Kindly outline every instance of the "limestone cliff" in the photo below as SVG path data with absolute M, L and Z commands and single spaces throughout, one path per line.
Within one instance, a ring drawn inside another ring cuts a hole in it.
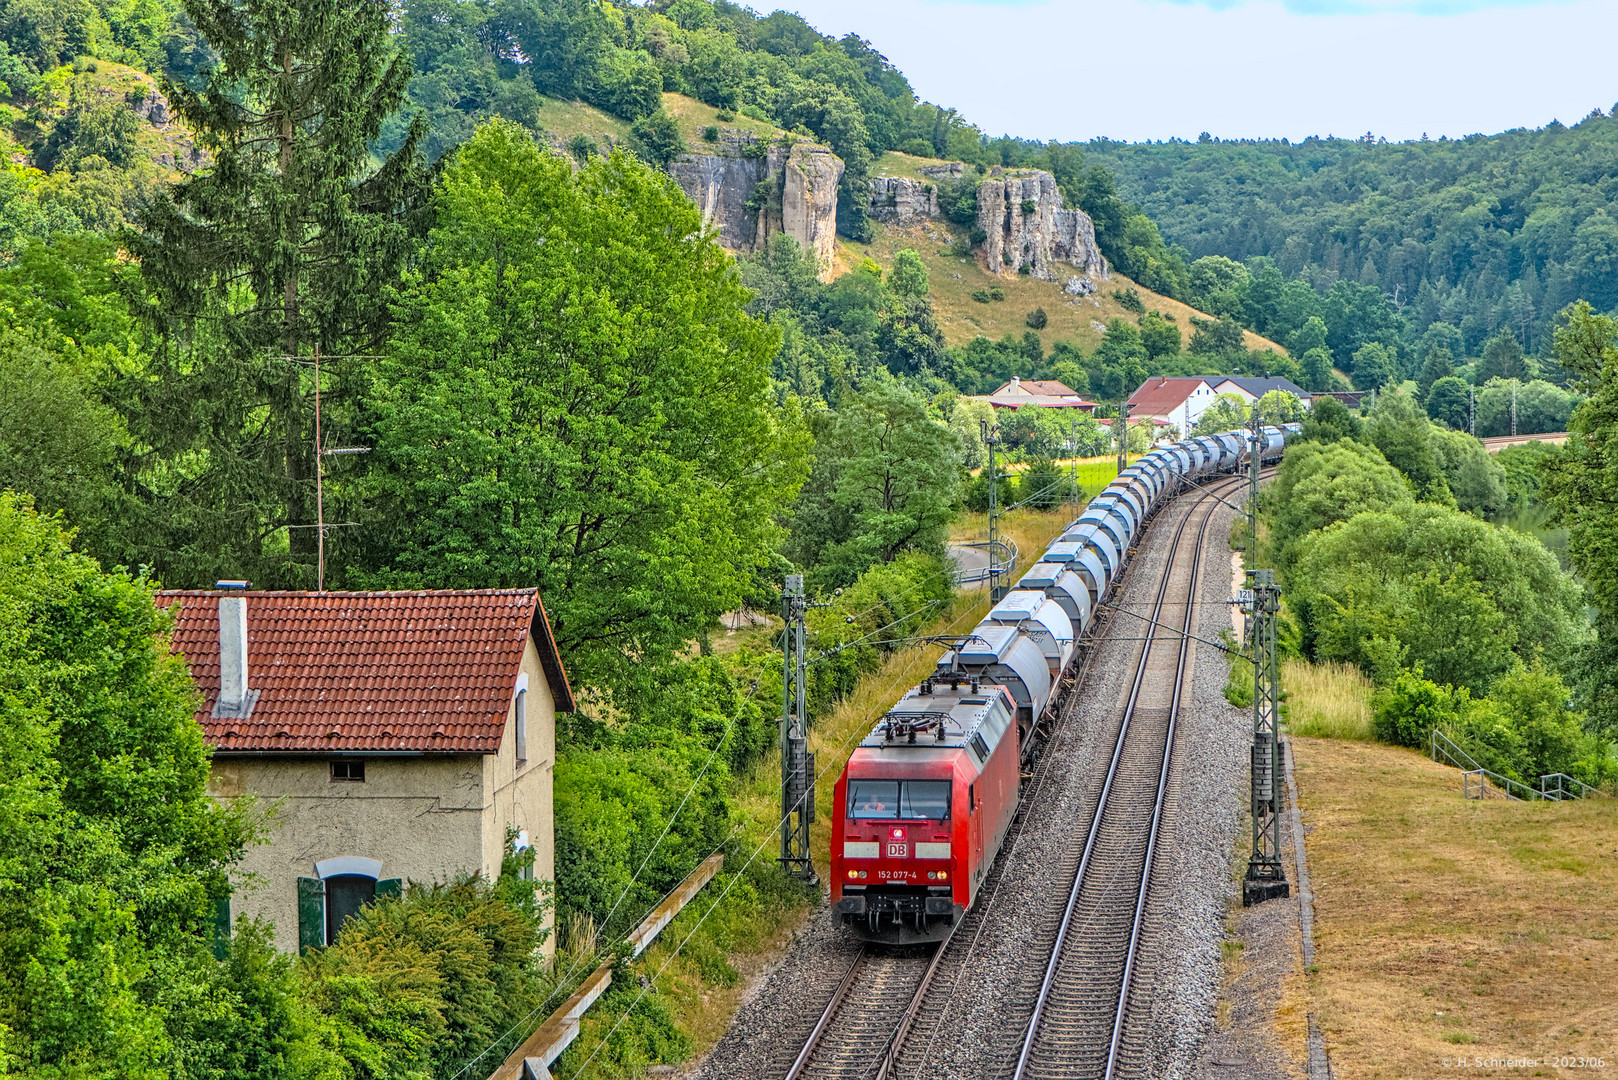
M 682 154 L 669 165 L 669 172 L 700 210 L 704 223 L 714 226 L 721 246 L 740 254 L 759 250 L 773 234 L 782 233 L 792 236 L 815 262 L 823 278 L 829 276 L 835 248 L 837 188 L 845 165 L 823 145 L 801 142 L 784 147 L 779 143 L 764 144 L 746 132 L 723 132 L 713 151 Z
M 1031 276 L 1045 280 L 1058 279 L 1057 263 L 1068 262 L 1082 272 L 1107 280 L 1111 273 L 1096 243 L 1093 222 L 1083 210 L 1062 208 L 1062 197 L 1053 176 L 1049 172 L 1035 171 L 1016 177 L 993 177 L 983 182 L 978 191 L 978 225 L 985 235 L 983 250 L 988 269 L 997 275 L 1004 269 L 1019 273 L 1026 266 Z
M 871 179 L 868 213 L 874 220 L 903 224 L 907 224 L 921 219 L 939 217 L 940 209 L 936 185 L 922 180 L 894 177 L 877 177 Z

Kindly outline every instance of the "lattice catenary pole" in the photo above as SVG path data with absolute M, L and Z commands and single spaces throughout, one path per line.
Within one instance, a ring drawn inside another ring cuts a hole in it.
M 782 598 L 782 615 L 786 625 L 783 636 L 783 691 L 780 733 L 782 784 L 780 861 L 786 874 L 812 884 L 818 882 L 811 855 L 810 827 L 815 819 L 815 755 L 808 750 L 805 669 L 806 634 L 805 615 L 810 604 L 804 594 L 802 574 L 786 575 Z

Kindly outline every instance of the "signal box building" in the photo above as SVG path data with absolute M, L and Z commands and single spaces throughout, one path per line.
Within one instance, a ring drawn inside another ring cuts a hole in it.
M 554 872 L 553 786 L 555 714 L 576 707 L 537 590 L 323 593 L 225 590 L 159 592 L 157 603 L 178 609 L 171 647 L 185 659 L 202 697 L 196 717 L 214 751 L 210 792 L 221 800 L 251 795 L 271 815 L 268 843 L 248 847 L 236 878 L 230 913 L 262 917 L 274 925 L 277 946 L 286 952 L 329 944 L 348 915 L 409 881 L 429 883 L 476 872 L 493 881 L 511 849 L 533 848 L 533 875 L 550 882 Z

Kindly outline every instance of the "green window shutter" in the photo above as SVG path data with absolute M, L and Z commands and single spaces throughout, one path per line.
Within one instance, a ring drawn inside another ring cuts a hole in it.
M 212 921 L 213 940 L 212 947 L 216 959 L 223 960 L 228 956 L 231 931 L 231 922 L 230 899 L 228 895 L 218 899 L 215 903 Z
M 321 879 L 301 877 L 297 879 L 298 895 L 298 941 L 300 954 L 311 948 L 319 948 L 325 946 L 325 894 L 324 883 Z
M 378 880 L 376 884 L 375 895 L 378 900 L 388 897 L 396 898 L 402 896 L 402 879 L 396 878 Z

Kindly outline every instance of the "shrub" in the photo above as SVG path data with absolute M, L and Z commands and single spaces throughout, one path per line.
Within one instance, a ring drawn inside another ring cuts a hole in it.
M 1024 216 L 1031 216 L 1037 211 L 1037 205 L 1035 201 L 1031 199 L 1023 199 L 1020 206 L 1021 212 Z
M 979 289 L 972 292 L 972 299 L 980 303 L 988 304 L 991 300 L 991 296 L 989 291 L 985 289 Z
M 1021 476 L 1018 485 L 1019 497 L 1023 504 L 1037 510 L 1046 511 L 1053 509 L 1072 492 L 1068 474 L 1051 460 L 1043 459 L 1034 462 Z
M 969 234 L 969 239 L 972 245 L 979 245 L 985 242 L 987 238 L 987 232 L 981 227 L 975 224 L 971 226 Z
M 1002 288 L 998 286 L 992 286 L 989 290 L 990 299 L 994 301 L 1003 301 L 1005 298 L 1005 294 Z
M 1121 289 L 1114 290 L 1112 295 L 1122 308 L 1138 315 L 1145 313 L 1145 305 L 1137 289 L 1133 287 L 1129 287 Z
M 1031 312 L 1029 312 L 1025 319 L 1027 325 L 1031 328 L 1038 330 L 1044 329 L 1048 323 L 1048 316 L 1042 307 L 1037 307 Z
M 761 139 L 756 139 L 743 143 L 741 147 L 741 153 L 744 158 L 756 160 L 766 157 L 769 151 L 769 141 Z
M 719 138 L 719 130 L 717 126 L 713 125 L 708 125 L 703 128 L 701 133 L 704 141 L 712 143 L 717 142 Z
M 730 122 L 735 120 L 735 112 L 727 108 L 717 109 L 715 115 L 718 120 L 722 122 Z
M 1406 670 L 1400 673 L 1389 687 L 1377 692 L 1373 700 L 1373 730 L 1380 741 L 1405 747 L 1426 747 L 1433 727 L 1453 730 L 1461 718 L 1464 701 L 1458 701 L 1456 693 L 1449 687 L 1442 687 L 1423 677 L 1420 673 Z

